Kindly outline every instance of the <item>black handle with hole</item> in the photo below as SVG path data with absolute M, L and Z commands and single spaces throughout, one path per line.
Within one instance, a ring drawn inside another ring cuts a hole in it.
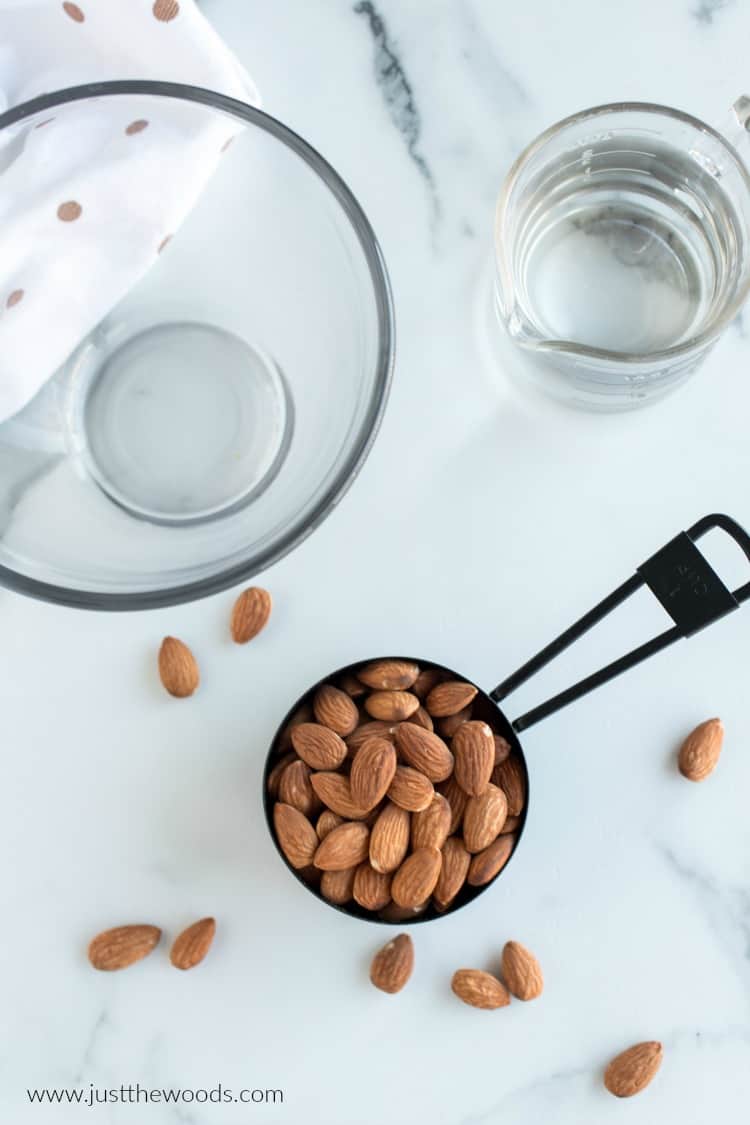
M 750 535 L 730 517 L 723 514 L 712 514 L 702 518 L 686 532 L 682 532 L 639 567 L 635 574 L 496 687 L 489 695 L 496 703 L 501 701 L 572 644 L 640 588 L 647 585 L 672 618 L 674 626 L 520 716 L 511 724 L 517 732 L 521 732 L 680 639 L 690 636 L 737 608 L 750 597 L 750 581 L 733 591 L 729 590 L 707 561 L 695 542 L 709 531 L 718 528 L 726 532 L 741 548 L 750 562 Z

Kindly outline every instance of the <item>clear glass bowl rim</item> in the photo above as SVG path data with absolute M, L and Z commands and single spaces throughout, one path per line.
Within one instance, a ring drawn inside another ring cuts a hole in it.
M 167 97 L 207 106 L 231 114 L 267 132 L 301 158 L 326 185 L 348 219 L 358 239 L 371 276 L 379 328 L 379 340 L 375 380 L 368 409 L 345 463 L 301 526 L 293 527 L 278 543 L 259 553 L 254 559 L 233 566 L 210 577 L 172 587 L 132 593 L 115 593 L 79 590 L 37 580 L 0 565 L 0 585 L 47 602 L 94 610 L 131 611 L 181 604 L 218 593 L 268 568 L 295 548 L 322 523 L 346 493 L 367 458 L 381 424 L 391 386 L 395 357 L 395 320 L 392 293 L 383 254 L 369 220 L 346 183 L 318 151 L 280 121 L 261 110 L 214 91 L 185 84 L 142 80 L 127 80 L 84 84 L 44 94 L 0 113 L 0 131 L 38 113 L 80 100 L 127 95 Z
M 593 118 L 616 113 L 630 112 L 651 114 L 671 118 L 693 127 L 709 136 L 723 147 L 736 164 L 750 197 L 750 173 L 745 162 L 730 141 L 715 128 L 686 112 L 656 103 L 630 101 L 602 104 L 572 114 L 551 125 L 526 146 L 513 163 L 503 183 L 496 208 L 495 227 L 496 246 L 502 244 L 500 233 L 508 208 L 511 193 L 526 164 L 552 139 L 567 128 Z M 545 350 L 569 353 L 625 365 L 645 364 L 672 360 L 704 347 L 719 336 L 741 308 L 750 292 L 750 270 L 748 278 L 738 292 L 733 302 L 702 332 L 672 347 L 647 353 L 617 352 L 563 340 L 542 340 L 530 346 Z M 497 265 L 503 272 L 503 286 L 511 293 L 514 289 L 511 272 L 504 253 Z

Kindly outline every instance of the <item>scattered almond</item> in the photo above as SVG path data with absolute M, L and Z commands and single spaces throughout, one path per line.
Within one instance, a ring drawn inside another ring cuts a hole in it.
M 231 634 L 234 641 L 239 644 L 245 644 L 258 635 L 266 625 L 270 617 L 272 606 L 271 594 L 266 590 L 259 587 L 250 587 L 241 593 L 235 601 L 231 617 Z
M 346 738 L 346 743 L 350 753 L 356 752 L 368 739 L 376 736 L 386 738 L 392 741 L 398 724 L 379 720 L 371 720 L 362 724 Z
M 510 941 L 505 944 L 502 952 L 501 969 L 503 980 L 509 991 L 520 1000 L 528 1001 L 540 996 L 543 990 L 543 977 L 540 965 L 535 956 L 523 945 L 514 941 Z
M 722 721 L 716 717 L 699 724 L 684 741 L 679 752 L 679 769 L 683 776 L 689 780 L 696 782 L 702 781 L 711 774 L 717 765 L 723 744 L 724 730 Z
M 180 933 L 173 943 L 170 955 L 170 959 L 173 966 L 181 970 L 187 970 L 193 968 L 205 958 L 211 946 L 215 935 L 216 925 L 214 918 L 208 917 L 196 922 Z
M 394 994 L 402 990 L 410 978 L 413 971 L 414 961 L 414 950 L 412 941 L 409 935 L 401 934 L 389 942 L 373 958 L 370 971 L 370 979 L 375 987 L 389 994 Z
M 365 694 L 367 689 L 358 677 L 352 672 L 346 672 L 340 677 L 339 684 L 340 688 L 353 698 L 358 698 Z
M 506 739 L 499 735 L 493 734 L 495 752 L 494 765 L 498 765 L 509 757 L 511 750 L 511 745 Z
M 442 669 L 436 668 L 428 668 L 420 671 L 420 672 L 410 690 L 421 699 L 425 699 L 434 686 L 448 678 L 448 675 Z
M 648 1041 L 634 1045 L 618 1055 L 609 1063 L 604 1076 L 604 1084 L 609 1092 L 620 1098 L 630 1097 L 640 1092 L 648 1086 L 660 1067 L 663 1056 L 663 1047 L 659 1041 Z
M 280 779 L 284 771 L 288 765 L 297 760 L 296 756 L 292 751 L 281 756 L 269 772 L 266 783 L 268 791 L 275 800 L 278 795 Z
M 112 928 L 97 935 L 91 942 L 88 949 L 88 958 L 93 967 L 102 971 L 114 971 L 126 968 L 146 957 L 159 943 L 162 931 L 155 925 L 137 924 Z
M 434 731 L 434 725 L 431 716 L 421 704 L 417 709 L 406 721 L 406 722 L 415 724 L 429 731 Z
M 451 984 L 454 994 L 465 1003 L 476 1008 L 487 1010 L 492 1010 L 507 1006 L 510 1002 L 510 995 L 502 983 L 489 973 L 481 970 L 471 969 L 461 969 L 454 973 Z
M 162 684 L 169 694 L 177 698 L 189 697 L 197 690 L 200 680 L 199 668 L 193 654 L 187 645 L 176 637 L 166 636 L 162 642 L 158 659 L 159 673 Z

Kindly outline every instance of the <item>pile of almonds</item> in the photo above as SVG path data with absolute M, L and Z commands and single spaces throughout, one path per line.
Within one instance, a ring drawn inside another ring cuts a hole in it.
M 484 887 L 501 871 L 513 851 L 526 797 L 526 774 L 507 740 L 471 712 L 478 690 L 437 667 L 421 669 L 411 661 L 383 658 L 349 670 L 334 684 L 321 684 L 291 719 L 279 737 L 265 783 L 273 803 L 273 824 L 277 841 L 289 864 L 328 901 L 342 907 L 352 903 L 388 921 L 408 920 L 432 908 L 441 913 L 458 904 L 462 889 Z

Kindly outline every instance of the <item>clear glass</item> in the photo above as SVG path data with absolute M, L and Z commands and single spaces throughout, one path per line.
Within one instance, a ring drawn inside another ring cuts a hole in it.
M 0 426 L 0 581 L 23 592 L 58 602 L 92 608 L 137 609 L 194 599 L 249 577 L 287 553 L 325 518 L 351 483 L 372 445 L 385 405 L 393 367 L 393 307 L 385 266 L 371 226 L 350 191 L 326 161 L 300 138 L 265 113 L 208 91 L 157 82 L 95 84 L 46 96 L 0 115 L 0 217 L 19 200 L 13 155 L 59 130 L 58 141 L 80 135 L 81 123 L 107 137 L 122 136 L 125 122 L 167 123 L 233 141 L 216 145 L 216 162 L 197 201 L 174 231 L 166 232 L 140 282 L 124 295 L 25 407 Z M 146 170 L 135 159 L 122 163 L 122 207 L 135 195 L 158 202 L 159 184 L 145 182 Z M 3 318 L 24 313 L 27 333 L 46 331 L 34 318 L 31 284 L 21 301 L 2 298 Z M 99 156 L 82 146 L 80 173 L 83 191 L 97 182 Z M 54 184 L 54 175 L 39 146 L 38 183 L 28 183 L 29 190 Z M 68 283 L 75 285 L 77 267 L 71 259 Z
M 513 347 L 505 351 L 511 371 L 564 401 L 594 409 L 629 409 L 657 399 L 688 379 L 746 298 L 750 284 L 750 177 L 737 149 L 720 133 L 695 118 L 664 106 L 636 103 L 600 106 L 571 117 L 548 129 L 521 154 L 506 179 L 498 203 L 495 228 L 496 312 Z M 745 146 L 748 102 L 738 100 L 731 121 L 732 140 Z

